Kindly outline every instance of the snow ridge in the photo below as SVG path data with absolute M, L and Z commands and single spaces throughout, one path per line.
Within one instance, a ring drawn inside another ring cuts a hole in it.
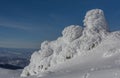
M 83 55 L 88 51 L 92 50 L 93 49 L 99 45 L 103 39 L 110 34 L 108 26 L 105 18 L 104 15 L 103 11 L 100 9 L 94 9 L 87 12 L 85 18 L 83 22 L 85 27 L 83 29 L 81 26 L 77 25 L 71 25 L 65 28 L 62 32 L 62 36 L 57 39 L 58 40 L 52 41 L 44 41 L 41 45 L 41 46 L 40 50 L 33 53 L 31 57 L 30 64 L 24 68 L 23 72 L 22 72 L 21 76 L 25 77 L 28 76 L 41 74 L 45 72 L 49 72 L 47 70 L 51 67 L 56 66 L 54 65 L 59 64 L 71 59 L 79 55 L 79 56 Z

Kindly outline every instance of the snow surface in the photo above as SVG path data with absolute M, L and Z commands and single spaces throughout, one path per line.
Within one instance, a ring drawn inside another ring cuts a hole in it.
M 88 11 L 85 17 L 84 21 L 84 25 L 85 27 L 83 28 L 77 25 L 72 25 L 65 28 L 62 33 L 62 36 L 57 39 L 58 40 L 52 41 L 44 41 L 41 45 L 41 46 L 40 50 L 33 53 L 31 57 L 30 64 L 23 69 L 23 71 L 21 70 L 11 70 L 0 69 L 0 76 L 2 78 L 6 77 L 4 78 L 20 78 L 20 73 L 22 72 L 21 76 L 23 77 L 30 78 L 35 78 L 39 77 L 44 78 L 120 78 L 120 31 L 110 32 L 105 18 L 104 15 L 103 11 L 99 9 L 94 9 L 89 11 Z M 1 74 L 1 73 L 6 72 L 10 74 Z

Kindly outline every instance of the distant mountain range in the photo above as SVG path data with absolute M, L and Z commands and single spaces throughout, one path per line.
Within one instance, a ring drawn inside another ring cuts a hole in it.
M 16 48 L 6 48 L 0 47 L 0 67 L 2 68 L 13 69 L 17 69 L 25 67 L 27 65 L 28 65 L 30 57 L 33 52 L 37 50 L 38 49 L 24 49 L 20 48 L 22 49 Z

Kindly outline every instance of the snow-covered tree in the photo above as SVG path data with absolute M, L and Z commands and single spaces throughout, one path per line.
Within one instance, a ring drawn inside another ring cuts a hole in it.
M 46 71 L 51 67 L 62 62 L 64 62 L 71 59 L 76 55 L 81 55 L 87 51 L 92 49 L 96 47 L 109 33 L 108 31 L 109 31 L 107 23 L 105 18 L 104 15 L 103 11 L 99 9 L 95 9 L 88 11 L 85 17 L 84 21 L 84 25 L 85 27 L 83 28 L 77 25 L 71 25 L 65 28 L 62 32 L 62 36 L 57 39 L 58 40 L 52 41 L 44 41 L 41 45 L 41 49 L 38 51 L 34 52 L 32 56 L 31 57 L 30 64 L 24 68 L 24 69 L 21 75 L 22 76 L 36 75 Z

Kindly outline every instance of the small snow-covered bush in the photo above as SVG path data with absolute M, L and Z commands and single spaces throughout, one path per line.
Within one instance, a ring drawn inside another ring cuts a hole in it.
M 77 25 L 75 26 L 76 25 L 71 25 L 67 27 L 62 31 L 62 33 L 63 37 L 66 43 L 67 42 L 71 42 L 76 39 L 80 37 L 82 34 L 82 27 L 81 27 Z

